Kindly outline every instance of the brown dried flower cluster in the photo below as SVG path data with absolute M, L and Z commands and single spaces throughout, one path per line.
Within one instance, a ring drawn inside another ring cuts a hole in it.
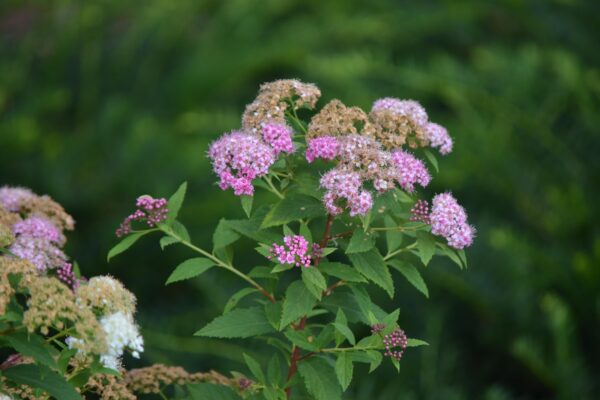
M 129 389 L 123 379 L 113 375 L 97 374 L 90 377 L 83 390 L 98 394 L 101 400 L 136 400 L 137 398 Z
M 88 283 L 80 285 L 76 293 L 76 300 L 77 304 L 84 308 L 91 309 L 101 315 L 108 315 L 120 311 L 126 314 L 134 314 L 136 307 L 136 298 L 130 291 L 125 288 L 121 282 L 109 276 L 98 276 L 90 279 Z
M 161 364 L 156 364 L 145 368 L 135 369 L 128 371 L 125 376 L 125 381 L 130 389 L 137 393 L 158 393 L 161 387 L 176 384 L 182 385 L 187 383 L 206 382 L 225 385 L 232 385 L 233 380 L 214 371 L 206 373 L 188 373 L 185 369 L 175 366 L 168 366 Z
M 323 136 L 339 136 L 359 133 L 365 135 L 370 135 L 375 132 L 374 128 L 370 122 L 366 113 L 358 107 L 348 107 L 335 98 L 322 108 L 320 112 L 313 116 L 309 124 L 308 129 L 307 138 L 311 138 Z
M 413 148 L 429 146 L 429 141 L 424 126 L 407 115 L 402 115 L 387 109 L 377 109 L 372 111 L 368 114 L 375 128 L 374 133 L 378 140 L 388 149 L 396 149 L 405 144 Z
M 61 205 L 54 201 L 51 197 L 46 195 L 40 196 L 35 195 L 33 196 L 24 198 L 21 204 L 21 212 L 30 215 L 40 215 L 48 219 L 52 222 L 59 228 L 62 230 L 73 230 L 75 222 L 71 215 L 68 214 Z
M 261 85 L 256 99 L 252 103 L 248 104 L 242 117 L 242 128 L 252 133 L 259 132 L 264 123 L 272 123 L 285 124 L 285 112 L 291 103 L 295 109 L 305 106 L 312 109 L 315 105 L 321 94 L 320 90 L 316 85 L 308 83 L 304 83 L 297 80 L 278 80 Z
M 93 312 L 89 309 L 78 306 L 72 290 L 54 277 L 36 277 L 28 286 L 30 297 L 27 302 L 28 308 L 24 314 L 23 323 L 30 332 L 39 331 L 46 336 L 51 329 L 64 330 L 68 323 L 73 325 L 73 332 L 70 332 L 70 336 L 78 340 L 73 340 L 73 347 L 81 350 L 81 354 L 90 353 L 98 354 L 107 350 L 103 331 Z
M 37 278 L 37 271 L 35 266 L 28 261 L 2 256 L 0 259 L 0 314 L 4 314 L 6 310 L 6 307 L 10 302 L 11 297 L 14 293 L 14 289 L 10 283 L 9 276 L 12 274 L 20 276 L 19 287 L 22 288 L 29 286 L 33 280 Z
M 7 210 L 0 204 L 0 225 L 5 225 L 9 227 L 18 222 L 22 219 L 21 218 L 19 214 L 11 212 Z

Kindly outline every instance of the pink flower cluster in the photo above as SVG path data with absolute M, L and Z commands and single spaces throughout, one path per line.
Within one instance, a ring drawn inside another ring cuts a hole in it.
M 275 161 L 275 152 L 270 146 L 262 142 L 259 137 L 239 131 L 235 131 L 221 137 L 210 146 L 208 153 L 213 165 L 213 169 L 220 179 L 219 186 L 223 189 L 232 188 L 236 196 L 247 195 L 253 195 L 254 191 L 252 180 L 266 175 L 270 167 Z M 278 146 L 283 146 L 285 140 L 277 139 Z M 269 135 L 275 138 L 275 133 L 269 128 Z
M 309 252 L 310 245 L 307 239 L 300 235 L 284 236 L 284 245 L 277 245 L 275 242 L 270 249 L 271 255 L 269 259 L 275 258 L 279 263 L 283 264 L 307 267 L 310 267 L 312 258 Z M 314 252 L 319 250 L 319 246 L 315 244 L 312 248 Z
M 320 158 L 326 160 L 331 160 L 335 158 L 338 154 L 340 145 L 338 141 L 335 137 L 329 136 L 323 136 L 314 138 L 308 141 L 307 145 L 307 149 L 305 154 L 306 160 L 311 164 L 315 159 Z
M 418 200 L 412 208 L 411 211 L 410 221 L 417 222 L 422 222 L 426 224 L 430 224 L 429 209 L 429 205 L 427 201 L 423 200 Z
M 262 132 L 263 140 L 273 148 L 275 155 L 279 155 L 279 153 L 284 152 L 290 154 L 294 152 L 294 147 L 292 141 L 293 132 L 292 129 L 285 125 L 279 124 L 265 124 L 262 128 Z
M 325 207 L 328 213 L 332 215 L 337 215 L 343 212 L 343 205 L 350 209 L 350 216 L 361 215 L 365 215 L 371 208 L 373 204 L 373 199 L 370 192 L 361 189 L 362 185 L 362 181 L 359 173 L 335 168 L 323 175 L 319 183 L 326 191 L 324 198 Z
M 7 210 L 13 212 L 17 212 L 21 209 L 21 204 L 28 199 L 35 197 L 35 194 L 30 190 L 26 188 L 18 187 L 11 187 L 5 186 L 0 188 L 0 204 Z
M 421 104 L 413 100 L 402 100 L 395 98 L 387 97 L 375 101 L 372 107 L 372 111 L 384 110 L 388 110 L 395 114 L 405 116 L 413 121 L 420 126 L 425 126 L 428 121 L 428 116 L 425 109 L 421 105 Z
M 448 241 L 448 245 L 457 249 L 462 249 L 471 245 L 473 241 L 476 229 L 467 223 L 467 216 L 464 209 L 450 193 L 443 193 L 435 196 L 432 201 L 432 210 L 430 216 L 432 234 L 445 237 Z
M 50 221 L 44 218 L 36 216 L 32 216 L 24 220 L 15 223 L 12 228 L 13 232 L 16 236 L 25 236 L 35 238 L 44 239 L 57 244 L 63 245 L 66 239 L 60 230 Z
M 407 336 L 403 330 L 397 327 L 395 330 L 388 334 L 383 337 L 383 343 L 386 349 L 384 355 L 391 357 L 399 361 L 401 359 L 405 349 L 406 349 L 408 342 Z
M 33 216 L 13 224 L 12 229 L 16 239 L 9 249 L 12 253 L 21 258 L 30 261 L 41 272 L 58 267 L 65 262 L 66 256 L 60 248 L 65 242 L 65 238 L 59 229 L 51 222 L 43 217 Z
M 425 127 L 425 132 L 428 139 L 431 147 L 438 148 L 441 155 L 445 155 L 451 152 L 453 148 L 453 141 L 444 127 L 438 124 L 430 122 Z
M 392 153 L 392 160 L 397 169 L 397 176 L 396 178 L 401 187 L 405 190 L 410 193 L 414 191 L 414 184 L 417 183 L 424 188 L 429 184 L 431 177 L 424 163 L 406 151 L 401 150 L 397 150 Z
M 162 222 L 167 218 L 168 209 L 167 208 L 167 200 L 163 198 L 158 198 L 156 199 L 148 195 L 143 195 L 137 198 L 136 205 L 137 209 L 130 215 L 124 219 L 120 226 L 116 231 L 116 235 L 119 237 L 129 234 L 131 231 L 131 225 L 133 221 L 145 221 L 149 227 L 153 227 Z

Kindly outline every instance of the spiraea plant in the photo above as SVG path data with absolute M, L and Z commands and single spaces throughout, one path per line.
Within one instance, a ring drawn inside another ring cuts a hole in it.
M 70 261 L 63 248 L 66 242 L 65 230 L 73 230 L 74 219 L 57 203 L 48 196 L 38 196 L 26 188 L 0 187 L 0 399 L 50 399 L 71 400 L 87 398 L 109 400 L 137 399 L 136 394 L 156 393 L 161 395 L 166 387 L 201 382 L 213 382 L 240 390 L 240 378 L 228 378 L 215 372 L 190 374 L 181 368 L 158 365 L 127 371 L 121 360 L 126 352 L 137 358 L 143 350 L 143 341 L 135 321 L 136 297 L 115 278 L 108 276 L 97 276 L 86 279 L 80 276 L 77 264 Z
M 222 338 L 255 338 L 276 348 L 265 366 L 244 354 L 252 382 L 243 395 L 250 398 L 284 399 L 296 396 L 327 400 L 339 399 L 352 381 L 354 363 L 367 363 L 373 371 L 386 359 L 397 369 L 404 352 L 427 342 L 406 336 L 397 310 L 384 310 L 372 301 L 370 292 L 382 290 L 393 299 L 395 292 L 392 272 L 397 272 L 427 297 L 428 289 L 418 270 L 436 256 L 446 256 L 462 268 L 466 267 L 464 248 L 472 244 L 475 230 L 467 221 L 467 214 L 450 192 L 434 195 L 430 203 L 418 190 L 427 187 L 439 165 L 432 149 L 444 155 L 451 151 L 454 143 L 445 128 L 430 121 L 425 109 L 417 101 L 386 98 L 375 101 L 369 113 L 335 99 L 316 111 L 321 92 L 315 85 L 293 80 L 280 80 L 262 85 L 256 99 L 245 108 L 241 129 L 225 134 L 209 146 L 208 154 L 220 188 L 239 196 L 246 219 L 222 219 L 214 232 L 211 250 L 192 241 L 184 225 L 177 219 L 187 188 L 184 182 L 169 200 L 147 196 L 138 197 L 136 211 L 124 220 L 116 235 L 125 237 L 109 252 L 109 258 L 126 250 L 142 236 L 155 232 L 161 233 L 160 246 L 180 244 L 198 253 L 175 268 L 166 283 L 195 278 L 213 267 L 233 273 L 249 285 L 233 295 L 225 305 L 223 314 L 201 328 L 195 335 Z M 257 266 L 234 258 L 235 243 L 243 237 L 252 240 L 264 261 Z M 255 197 L 256 191 L 263 191 L 267 194 Z

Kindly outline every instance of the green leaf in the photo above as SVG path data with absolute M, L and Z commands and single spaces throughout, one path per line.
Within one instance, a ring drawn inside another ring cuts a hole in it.
M 347 352 L 340 352 L 337 358 L 335 369 L 338 381 L 344 391 L 347 389 L 352 379 L 353 371 L 353 363 L 352 359 Z
M 125 251 L 135 243 L 139 239 L 143 236 L 149 233 L 154 231 L 152 228 L 151 230 L 147 230 L 139 232 L 132 233 L 126 236 L 117 244 L 112 248 L 110 250 L 107 256 L 107 261 L 109 261 L 114 257 L 119 254 Z
M 282 363 L 278 354 L 276 352 L 269 361 L 267 368 L 267 376 L 269 385 L 279 386 L 281 383 L 282 373 L 281 375 L 282 367 Z
M 389 230 L 385 232 L 386 238 L 386 242 L 388 254 L 398 249 L 402 243 L 403 236 L 401 232 L 396 230 Z M 384 217 L 384 224 L 386 228 L 395 228 L 399 225 L 389 216 Z
M 174 237 L 170 236 L 165 236 L 161 238 L 159 243 L 160 243 L 161 250 L 164 250 L 164 248 L 172 244 L 180 242 L 180 240 Z
M 306 223 L 302 223 L 301 225 L 300 223 L 300 229 L 299 231 L 300 235 L 304 236 L 309 242 L 313 242 L 312 234 L 310 229 Z
M 224 308 L 224 314 L 228 312 L 234 308 L 238 304 L 240 300 L 249 295 L 253 293 L 258 292 L 258 290 L 252 287 L 248 287 L 240 290 L 231 296 Z
M 354 269 L 348 265 L 342 263 L 332 262 L 321 262 L 318 267 L 320 271 L 328 275 L 333 276 L 345 281 L 350 282 L 354 282 L 361 283 L 366 282 L 366 279 L 358 272 Z
M 273 328 L 269 322 L 262 307 L 253 307 L 244 309 L 236 309 L 216 318 L 200 330 L 193 335 L 197 336 L 228 338 L 245 338 L 274 332 Z
M 63 377 L 43 365 L 29 364 L 21 364 L 3 371 L 2 375 L 18 384 L 24 384 L 34 388 L 38 388 L 45 391 L 55 398 L 62 400 L 82 400 L 82 398 L 69 383 L 67 383 Z
M 407 342 L 407 347 L 412 347 L 429 346 L 429 343 L 426 342 L 422 340 L 413 338 L 409 338 Z
M 344 324 L 336 322 L 333 323 L 333 324 L 336 330 L 341 334 L 353 345 L 356 343 L 354 335 L 348 326 Z
M 352 286 L 351 290 L 354 296 L 354 298 L 360 309 L 363 316 L 364 320 L 366 320 L 368 325 L 372 325 L 378 322 L 380 318 L 373 312 L 374 306 L 365 288 L 361 286 Z
M 58 353 L 56 349 L 45 342 L 40 336 L 33 334 L 29 334 L 20 330 L 19 332 L 13 332 L 2 337 L 11 346 L 19 353 L 25 356 L 33 358 L 37 362 L 46 366 L 52 369 L 57 369 L 58 367 L 54 357 L 58 357 Z
M 174 234 L 182 240 L 190 242 L 190 236 L 185 226 L 180 222 L 176 220 L 174 220 L 171 227 Z
M 433 153 L 426 149 L 423 150 L 423 151 L 426 157 L 432 165 L 437 173 L 438 171 L 439 173 L 439 168 L 437 159 L 434 155 Z
M 264 374 L 258 362 L 253 358 L 245 353 L 244 352 L 243 356 L 247 366 L 256 379 L 261 383 L 266 383 L 265 375 Z
M 187 188 L 187 182 L 183 182 L 179 187 L 175 193 L 169 198 L 167 205 L 168 210 L 167 217 L 167 224 L 169 225 L 173 223 L 177 217 L 184 200 Z
M 207 258 L 198 257 L 189 259 L 179 264 L 171 274 L 166 282 L 166 285 L 179 281 L 190 279 L 198 276 L 215 266 L 215 263 Z
M 361 294 L 357 294 L 341 288 L 335 291 L 331 295 L 324 298 L 321 305 L 335 314 L 339 308 L 343 309 L 344 313 L 347 317 L 349 322 L 361 322 L 369 326 L 381 319 L 382 319 L 387 315 L 381 308 L 376 305 L 371 303 L 367 293 Z M 374 314 L 375 316 L 375 322 L 372 322 L 369 313 Z M 365 304 L 359 305 L 359 301 Z
M 374 249 L 368 252 L 348 255 L 352 263 L 361 274 L 381 287 L 386 291 L 392 299 L 394 295 L 394 287 L 391 275 L 382 257 L 376 249 Z
M 285 224 L 292 221 L 316 217 L 324 214 L 325 212 L 321 202 L 312 197 L 304 195 L 294 195 L 296 196 L 287 197 L 275 205 L 267 214 L 261 225 L 261 229 Z
M 332 400 L 341 399 L 342 394 L 340 386 L 334 370 L 330 364 L 324 359 L 320 357 L 313 357 L 303 361 L 298 364 L 298 370 L 304 381 L 307 390 L 315 400 Z
M 302 281 L 294 281 L 287 287 L 285 298 L 283 305 L 280 329 L 284 328 L 291 323 L 309 313 L 316 304 L 316 299 L 311 294 Z
M 244 211 L 248 218 L 250 218 L 252 209 L 253 201 L 253 196 L 243 195 L 239 198 L 241 199 L 241 204 Z
M 316 346 L 308 340 L 308 334 L 306 330 L 299 331 L 293 330 L 287 330 L 284 334 L 293 344 L 305 350 L 309 351 L 313 351 L 318 350 Z
M 325 279 L 319 270 L 315 267 L 310 267 L 308 268 L 302 268 L 302 279 L 307 288 L 317 300 L 321 300 L 322 295 L 323 291 L 327 289 L 327 284 Z
M 213 245 L 215 249 L 220 249 L 225 247 L 237 241 L 241 236 L 230 226 L 229 222 L 224 219 L 221 219 L 218 224 L 213 234 Z
M 369 372 L 371 372 L 378 368 L 381 363 L 383 359 L 383 356 L 381 352 L 373 350 L 369 350 L 366 352 L 371 359 L 369 370 Z
M 427 286 L 417 268 L 410 264 L 404 261 L 398 260 L 389 260 L 388 264 L 398 271 L 403 274 L 408 281 L 410 283 L 426 297 L 429 298 L 429 294 Z
M 241 400 L 241 398 L 236 394 L 234 390 L 227 386 L 207 383 L 197 383 L 195 384 L 188 384 L 186 387 L 190 395 L 189 400 Z
M 416 231 L 417 242 L 417 246 L 420 258 L 424 265 L 428 265 L 429 262 L 435 253 L 435 242 L 430 234 L 426 232 L 420 231 Z
M 295 266 L 291 264 L 276 264 L 271 271 L 271 273 L 276 273 L 286 271 L 291 269 Z
M 370 235 L 364 232 L 363 229 L 358 228 L 354 232 L 352 236 L 347 249 L 346 250 L 346 254 L 360 253 L 368 251 L 372 249 L 375 245 L 374 240 L 374 235 Z
M 282 330 L 280 327 L 281 326 L 280 322 L 282 313 L 282 301 L 278 301 L 274 303 L 270 302 L 265 303 L 265 314 L 267 319 L 273 328 L 273 329 Z

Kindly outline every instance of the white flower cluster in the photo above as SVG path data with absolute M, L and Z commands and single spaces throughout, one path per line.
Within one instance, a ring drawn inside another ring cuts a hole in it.
M 135 324 L 132 316 L 119 312 L 100 318 L 100 323 L 105 333 L 108 348 L 107 352 L 100 357 L 102 363 L 106 368 L 119 369 L 121 362 L 121 358 L 125 350 L 128 349 L 132 352 L 132 357 L 139 358 L 139 353 L 143 351 L 143 338 L 140 336 L 138 328 Z

